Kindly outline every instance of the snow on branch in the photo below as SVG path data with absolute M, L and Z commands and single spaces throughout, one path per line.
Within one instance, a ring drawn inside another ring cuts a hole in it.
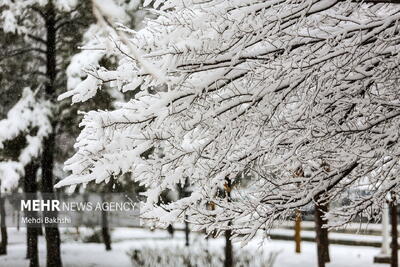
M 17 158 L 13 159 L 7 159 L 1 162 L 0 163 L 0 168 L 1 190 L 10 189 L 16 186 L 20 177 L 24 176 L 24 166 L 31 162 L 33 159 L 38 158 L 41 152 L 43 139 L 51 132 L 52 127 L 49 119 L 51 115 L 49 103 L 37 100 L 34 92 L 29 88 L 24 88 L 21 99 L 8 111 L 6 119 L 0 120 L 0 149 L 7 149 L 4 144 L 8 141 L 11 141 L 21 135 L 26 139 L 26 145 L 20 150 Z
M 92 72 L 100 84 L 108 84 L 122 91 L 140 85 L 141 91 L 115 111 L 89 111 L 81 124 L 83 129 L 76 143 L 77 153 L 66 162 L 65 169 L 72 173 L 56 186 L 64 186 L 94 181 L 99 182 L 130 172 L 136 180 L 147 188 L 143 216 L 166 223 L 189 216 L 198 227 L 208 231 L 229 229 L 242 238 L 251 238 L 258 229 L 266 229 L 276 220 L 289 216 L 295 209 L 304 208 L 322 194 L 328 200 L 339 199 L 351 190 L 374 188 L 373 200 L 379 202 L 386 186 L 398 191 L 399 145 L 400 103 L 398 99 L 399 51 L 399 7 L 392 5 L 373 5 L 330 0 L 240 1 L 171 1 L 155 4 L 153 11 L 159 17 L 148 21 L 146 27 L 137 32 L 124 31 L 123 44 L 116 46 L 122 59 L 115 70 L 100 69 Z M 162 192 L 176 189 L 187 177 L 190 181 L 191 195 L 168 204 L 160 204 L 159 197 Z M 67 94 L 79 102 L 91 95 L 82 93 L 91 88 L 87 87 Z M 341 219 L 352 218 L 352 209 Z M 129 46 L 144 52 L 139 56 Z M 232 184 L 231 194 L 227 194 L 227 184 Z M 352 203 L 359 203 L 360 197 L 355 196 Z M 388 158 L 392 159 L 390 167 L 385 163 Z M 151 64 L 150 70 L 141 60 Z M 162 153 L 147 153 L 154 150 Z

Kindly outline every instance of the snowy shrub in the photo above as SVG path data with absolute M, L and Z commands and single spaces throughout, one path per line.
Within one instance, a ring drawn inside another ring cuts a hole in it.
M 102 236 L 101 229 L 90 228 L 80 233 L 81 237 L 83 243 L 102 243 Z
M 134 267 L 172 266 L 177 267 L 192 267 L 215 266 L 223 266 L 224 260 L 224 252 L 220 249 L 214 249 L 211 251 L 204 247 L 200 247 L 196 246 L 187 248 L 188 247 L 183 248 L 176 246 L 167 246 L 162 248 L 156 247 L 149 247 L 135 248 L 129 253 Z M 253 251 L 241 249 L 236 251 L 234 255 L 235 267 L 242 267 L 248 266 L 257 267 L 272 267 L 278 254 L 277 252 L 271 252 L 267 258 L 266 258 L 257 251 L 253 250 Z

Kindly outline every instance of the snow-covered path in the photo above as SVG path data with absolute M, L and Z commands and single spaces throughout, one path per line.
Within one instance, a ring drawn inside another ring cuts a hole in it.
M 113 233 L 113 250 L 108 252 L 104 250 L 103 244 L 93 243 L 82 243 L 65 239 L 62 244 L 62 254 L 64 267 L 126 267 L 131 266 L 130 260 L 127 252 L 134 248 L 145 246 L 155 246 L 159 247 L 168 246 L 183 246 L 184 242 L 182 232 L 177 232 L 172 240 L 166 231 L 160 230 L 151 232 L 143 229 L 134 229 L 122 228 L 116 229 Z M 263 243 L 261 249 L 260 240 L 254 240 L 246 247 L 248 248 L 260 251 L 260 256 L 264 252 L 267 256 L 270 251 L 280 251 L 276 262 L 275 267 L 309 267 L 316 266 L 316 248 L 314 243 L 310 242 L 302 242 L 302 254 L 294 254 L 294 243 L 289 241 L 268 240 Z M 385 265 L 372 263 L 374 256 L 379 253 L 379 249 L 370 247 L 354 247 L 338 245 L 331 245 L 330 251 L 332 262 L 326 267 L 353 267 L 357 266 L 370 267 L 384 267 Z M 17 232 L 15 229 L 9 229 L 9 236 L 10 243 L 8 249 L 8 255 L 4 256 L 0 256 L 0 267 L 28 267 L 28 261 L 24 259 L 26 251 L 25 239 L 25 235 L 24 231 Z M 40 237 L 40 262 L 41 266 L 45 266 L 45 242 L 43 237 Z M 221 239 L 209 240 L 209 246 L 212 248 L 222 247 L 225 242 Z

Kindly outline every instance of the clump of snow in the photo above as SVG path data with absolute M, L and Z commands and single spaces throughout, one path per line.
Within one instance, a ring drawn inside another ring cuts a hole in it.
M 44 140 L 52 130 L 50 119 L 51 114 L 50 105 L 47 101 L 42 100 L 38 100 L 34 92 L 29 88 L 25 88 L 21 98 L 9 111 L 6 118 L 0 121 L 0 149 L 5 149 L 4 145 L 5 141 L 11 140 L 22 134 L 25 136 L 27 145 L 20 152 L 16 161 L 6 161 L 0 162 L 0 171 L 3 175 L 0 175 L 1 187 L 2 191 L 11 189 L 17 186 L 19 178 L 24 175 L 24 166 L 40 156 L 42 149 L 42 144 Z

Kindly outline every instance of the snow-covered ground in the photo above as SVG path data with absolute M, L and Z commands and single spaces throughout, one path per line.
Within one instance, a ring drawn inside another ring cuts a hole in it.
M 65 267 L 125 267 L 132 266 L 127 252 L 134 248 L 139 248 L 144 246 L 161 247 L 165 246 L 174 247 L 183 246 L 184 242 L 184 237 L 182 232 L 176 232 L 173 240 L 166 231 L 158 230 L 152 232 L 144 229 L 138 229 L 120 228 L 113 231 L 113 247 L 112 251 L 105 251 L 103 244 L 93 243 L 83 243 L 71 240 L 73 238 L 65 238 L 69 235 L 63 235 L 62 252 L 63 261 Z M 249 243 L 246 247 L 252 250 L 259 250 L 261 255 L 267 255 L 272 251 L 279 251 L 275 267 L 309 267 L 316 266 L 316 250 L 315 243 L 309 242 L 302 242 L 302 254 L 294 254 L 294 243 L 290 241 L 267 240 L 262 243 L 260 238 Z M 331 245 L 330 250 L 332 263 L 326 265 L 329 267 L 352 267 L 356 266 L 371 267 L 386 266 L 381 264 L 373 264 L 373 257 L 379 253 L 379 249 L 368 247 L 354 247 L 338 245 Z M 25 238 L 25 232 L 22 230 L 18 232 L 14 229 L 9 229 L 9 240 L 8 255 L 4 256 L 0 256 L 0 267 L 28 267 L 28 262 L 25 258 L 26 251 Z M 45 266 L 45 241 L 43 237 L 40 237 L 40 262 L 41 266 Z M 224 242 L 221 238 L 207 241 L 210 249 L 224 246 Z M 202 237 L 194 234 L 191 237 L 195 243 Z M 234 249 L 240 249 L 237 245 Z

